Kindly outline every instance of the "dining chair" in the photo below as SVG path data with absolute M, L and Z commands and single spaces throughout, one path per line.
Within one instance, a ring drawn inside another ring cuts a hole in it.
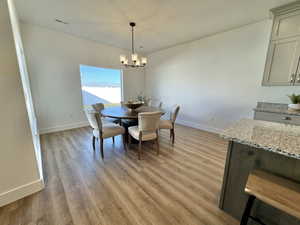
M 93 104 L 91 105 L 94 110 L 98 112 L 101 112 L 105 107 L 103 103 L 95 103 L 97 104 Z M 106 118 L 102 116 L 101 117 L 103 125 L 105 123 L 117 123 L 119 122 L 114 119 L 110 118 Z M 113 143 L 115 143 L 115 139 L 116 138 L 112 137 Z
M 173 108 L 173 109 L 170 114 L 170 119 L 166 120 L 161 119 L 159 125 L 159 129 L 169 129 L 170 131 L 170 137 L 172 140 L 172 144 L 174 144 L 175 138 L 175 122 L 179 112 L 180 108 L 180 106 L 179 105 L 175 105 Z
M 95 152 L 95 143 L 96 139 L 101 141 L 100 142 L 100 148 L 102 160 L 104 158 L 103 141 L 107 138 L 114 137 L 120 135 L 122 135 L 123 143 L 125 151 L 127 150 L 126 147 L 124 135 L 125 133 L 125 129 L 121 126 L 114 123 L 102 123 L 101 115 L 98 111 L 92 110 L 85 110 L 86 115 L 90 125 L 93 129 L 93 135 L 92 139 L 93 149 Z
M 148 106 L 160 108 L 162 108 L 162 104 L 164 104 L 160 101 L 152 99 L 151 98 L 148 102 Z
M 95 103 L 97 104 L 92 104 L 92 108 L 96 111 L 98 112 L 102 111 L 105 107 L 103 103 Z
M 105 123 L 109 122 L 110 123 L 115 123 L 120 124 L 120 121 L 117 119 L 105 117 L 102 116 L 102 122 Z M 97 104 L 93 104 L 92 107 L 95 111 L 100 112 L 105 108 L 104 104 L 102 103 L 95 103 Z M 114 141 L 114 136 L 113 138 L 113 143 Z
M 145 141 L 156 140 L 157 148 L 157 155 L 159 155 L 159 137 L 158 133 L 159 125 L 160 118 L 162 114 L 161 112 L 146 112 L 142 113 L 138 113 L 138 126 L 133 126 L 128 128 L 129 138 L 129 145 L 131 142 L 131 137 L 139 141 L 138 154 L 138 158 L 140 161 L 141 157 L 141 146 L 143 141 Z

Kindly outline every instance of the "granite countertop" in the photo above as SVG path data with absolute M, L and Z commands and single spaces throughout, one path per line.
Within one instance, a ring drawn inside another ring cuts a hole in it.
M 279 113 L 284 114 L 295 115 L 300 116 L 300 111 L 296 111 L 290 110 L 288 108 L 288 104 L 274 103 L 262 102 L 258 102 L 256 108 L 254 108 L 254 111 L 261 112 Z
M 291 125 L 278 123 L 263 121 L 248 119 L 242 119 L 222 132 L 221 135 L 223 138 L 243 144 L 273 152 L 287 156 L 295 158 L 300 159 L 300 126 Z

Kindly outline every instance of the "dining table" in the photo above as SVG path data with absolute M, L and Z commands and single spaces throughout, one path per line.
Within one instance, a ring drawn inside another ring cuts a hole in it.
M 125 106 L 114 106 L 112 107 L 108 107 L 102 110 L 101 112 L 102 116 L 116 119 L 123 120 L 137 120 L 138 118 L 138 114 L 142 112 L 160 112 L 163 114 L 165 113 L 163 109 L 156 107 L 146 106 L 142 106 L 136 109 L 130 109 Z
M 130 109 L 125 106 L 114 106 L 105 108 L 101 111 L 101 115 L 104 117 L 112 118 L 119 122 L 120 125 L 124 127 L 126 132 L 125 135 L 125 141 L 128 142 L 128 127 L 138 125 L 138 114 L 144 112 L 161 112 L 163 116 L 166 112 L 161 108 L 149 106 L 142 106 L 136 109 Z M 132 143 L 135 143 L 134 139 Z

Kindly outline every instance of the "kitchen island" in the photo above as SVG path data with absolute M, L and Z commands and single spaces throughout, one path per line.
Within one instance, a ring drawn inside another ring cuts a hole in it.
M 222 132 L 221 136 L 229 141 L 227 156 L 219 205 L 220 208 L 236 218 L 240 220 L 247 201 L 247 196 L 244 192 L 245 185 L 250 172 L 256 169 L 261 169 L 269 172 L 292 180 L 300 183 L 300 126 L 291 125 L 248 119 L 243 119 Z M 299 220 L 257 200 L 252 212 L 255 216 L 261 218 L 267 225 L 300 225 Z M 249 220 L 249 224 L 257 224 L 254 222 Z

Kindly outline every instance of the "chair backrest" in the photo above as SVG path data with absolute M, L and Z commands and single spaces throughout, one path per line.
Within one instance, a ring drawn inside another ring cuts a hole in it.
M 158 105 L 159 108 L 162 108 L 162 104 L 164 104 L 160 101 Z
M 85 109 L 85 113 L 89 122 L 90 126 L 94 129 L 102 130 L 102 122 L 100 113 L 94 110 Z
M 174 123 L 175 122 L 179 112 L 180 108 L 180 106 L 179 105 L 175 105 L 173 108 L 173 109 L 170 115 L 170 120 Z
M 156 131 L 159 127 L 160 118 L 162 114 L 161 112 L 145 112 L 143 113 L 139 113 L 138 116 L 138 123 L 139 131 Z
M 103 110 L 105 108 L 103 103 L 95 103 L 97 104 L 93 104 L 92 106 L 95 111 L 99 112 Z
M 162 102 L 157 100 L 151 99 L 150 99 L 148 103 L 149 106 L 154 107 L 162 108 Z

